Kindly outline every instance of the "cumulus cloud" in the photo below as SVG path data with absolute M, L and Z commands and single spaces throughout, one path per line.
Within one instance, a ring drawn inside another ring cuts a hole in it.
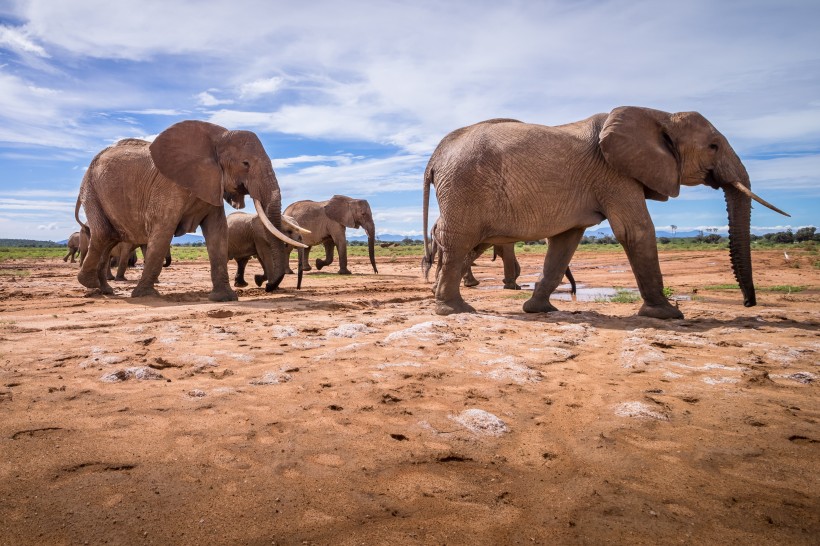
M 279 77 L 272 77 L 270 78 L 262 79 L 240 85 L 240 96 L 243 98 L 254 98 L 262 95 L 273 94 L 281 88 L 285 78 Z
M 208 91 L 203 91 L 196 95 L 199 104 L 203 106 L 209 107 L 221 105 L 233 104 L 235 102 L 230 99 L 218 99 L 209 91 L 214 91 L 212 90 Z

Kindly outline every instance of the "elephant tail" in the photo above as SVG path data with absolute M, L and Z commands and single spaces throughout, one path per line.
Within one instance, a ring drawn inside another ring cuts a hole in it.
M 90 230 L 89 226 L 81 221 L 79 217 L 79 210 L 82 203 L 82 197 L 84 186 L 83 184 L 78 195 L 77 200 L 75 206 L 75 212 L 74 210 L 75 219 L 80 226 L 82 231 L 86 232 L 86 235 L 90 235 Z
M 423 227 L 424 255 L 422 259 L 422 270 L 424 275 L 425 281 L 429 280 L 429 272 L 434 261 L 435 247 L 435 241 L 433 238 L 432 245 L 428 236 L 429 204 L 430 192 L 430 187 L 433 182 L 434 170 L 429 163 L 424 175 L 423 196 Z

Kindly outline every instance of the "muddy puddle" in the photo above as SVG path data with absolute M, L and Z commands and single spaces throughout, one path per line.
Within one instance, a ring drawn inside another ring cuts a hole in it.
M 613 298 L 625 294 L 640 298 L 639 291 L 635 288 L 622 288 L 595 286 L 587 286 L 581 283 L 576 284 L 576 295 L 570 294 L 571 288 L 570 283 L 560 284 L 550 299 L 566 301 L 609 301 Z M 482 290 L 502 290 L 504 285 L 496 284 L 483 284 L 475 287 Z M 535 282 L 525 282 L 520 284 L 521 290 L 534 291 Z M 689 301 L 691 298 L 685 295 L 673 295 L 669 299 L 675 301 Z

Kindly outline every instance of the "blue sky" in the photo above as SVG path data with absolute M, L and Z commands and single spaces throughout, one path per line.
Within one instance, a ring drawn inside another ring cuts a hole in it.
M 0 237 L 61 240 L 77 229 L 73 209 L 83 172 L 96 152 L 123 137 L 151 138 L 171 124 L 188 118 L 257 132 L 274 164 L 286 204 L 301 199 L 322 200 L 339 193 L 370 200 L 379 233 L 420 235 L 422 174 L 428 157 L 441 138 L 452 130 L 490 117 L 508 117 L 551 125 L 573 121 L 623 105 L 642 105 L 669 111 L 699 110 L 728 138 L 748 168 L 754 192 L 793 215 L 789 219 L 755 205 L 751 224 L 758 229 L 818 225 L 820 185 L 820 1 L 583 1 L 334 1 L 288 2 L 236 0 L 168 1 L 56 0 L 0 2 Z M 679 231 L 727 226 L 722 193 L 700 187 L 682 189 L 680 197 L 665 203 L 649 202 L 657 229 L 677 225 Z

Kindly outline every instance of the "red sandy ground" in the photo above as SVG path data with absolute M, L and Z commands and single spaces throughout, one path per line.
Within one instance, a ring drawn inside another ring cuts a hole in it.
M 0 544 L 668 544 L 817 544 L 820 536 L 820 442 L 818 390 L 820 273 L 810 256 L 796 252 L 789 264 L 778 251 L 753 254 L 759 306 L 745 309 L 738 290 L 707 290 L 702 287 L 733 282 L 726 252 L 662 253 L 666 284 L 695 300 L 680 302 L 685 320 L 661 321 L 633 316 L 640 303 L 554 302 L 563 310 L 549 315 L 524 315 L 520 293 L 497 289 L 462 291 L 481 314 L 436 317 L 430 287 L 419 276 L 418 258 L 383 259 L 375 276 L 364 259 L 352 259 L 353 277 L 308 273 L 301 292 L 289 276 L 277 294 L 249 287 L 235 304 L 208 303 L 208 262 L 176 263 L 161 275 L 162 298 L 128 299 L 134 280 L 118 284 L 116 297 L 89 296 L 76 280 L 77 268 L 58 259 L 5 261 L 0 268 Z M 579 253 L 572 264 L 577 280 L 591 286 L 635 286 L 625 255 Z M 475 271 L 483 287 L 501 285 L 501 266 L 483 257 Z M 524 281 L 535 280 L 543 256 L 523 255 Z M 773 285 L 803 285 L 810 289 L 790 294 L 760 290 Z

